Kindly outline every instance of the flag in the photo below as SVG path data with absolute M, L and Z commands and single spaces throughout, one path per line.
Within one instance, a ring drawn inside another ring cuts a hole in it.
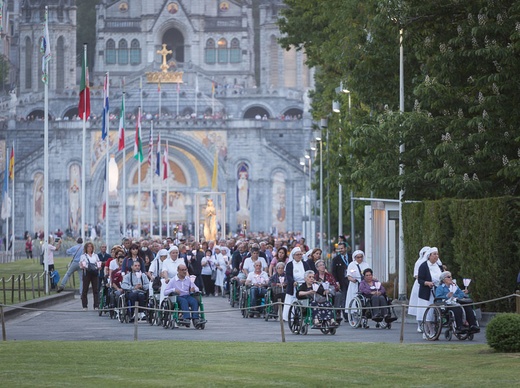
M 160 146 L 161 141 L 160 136 L 160 131 L 158 134 L 157 143 L 156 162 L 156 168 L 155 172 L 160 178 L 160 170 L 161 152 L 161 148 L 160 150 L 161 144 Z
M 212 191 L 216 191 L 217 190 L 218 182 L 218 152 L 216 149 L 215 153 L 213 170 L 212 181 Z
M 138 114 L 136 122 L 135 142 L 134 143 L 134 158 L 140 162 L 144 161 L 143 160 L 143 153 L 141 137 L 141 107 L 139 107 L 138 110 Z
M 103 221 L 106 217 L 107 204 L 106 201 L 106 194 L 108 189 L 107 180 L 107 169 L 105 165 L 104 179 L 103 183 L 104 185 L 103 196 L 102 215 L 102 217 Z
M 84 44 L 84 57 L 82 63 L 82 69 L 80 89 L 80 99 L 78 109 L 78 113 L 81 119 L 86 121 L 90 115 L 90 100 L 89 79 L 87 63 L 87 57 L 86 52 L 87 48 Z
M 103 108 L 102 125 L 102 139 L 105 140 L 107 136 L 108 132 L 109 114 L 109 75 L 108 71 L 105 75 L 104 86 L 104 90 L 103 88 L 104 94 L 103 102 L 104 104 Z
M 153 123 L 152 121 L 152 126 L 150 130 L 149 148 L 148 157 L 148 163 L 151 169 L 152 165 L 153 151 Z
M 161 80 L 159 77 L 158 84 L 158 91 L 160 94 L 161 90 Z
M 14 165 L 15 161 L 14 150 L 14 143 L 12 147 L 9 162 L 9 178 L 12 180 L 14 180 Z
M 120 116 L 119 121 L 119 130 L 118 134 L 119 140 L 119 145 L 118 150 L 120 151 L 124 149 L 125 145 L 125 128 L 124 130 L 125 124 L 125 93 L 123 93 L 122 99 Z
M 43 55 L 42 60 L 42 80 L 45 85 L 48 81 L 48 64 L 51 58 L 50 43 L 48 25 L 48 11 L 46 6 L 45 13 L 45 18 L 43 30 L 43 35 L 41 39 L 41 45 L 40 50 Z
M 167 143 L 164 151 L 163 164 L 163 180 L 166 180 L 168 177 L 168 145 Z
M 9 197 L 9 160 L 6 156 L 6 165 L 4 173 L 3 197 L 2 201 L 1 212 L 1 217 L 2 219 L 6 219 L 10 217 L 11 211 L 11 200 Z
M 212 81 L 212 97 L 214 96 L 215 92 L 215 83 L 216 82 Z

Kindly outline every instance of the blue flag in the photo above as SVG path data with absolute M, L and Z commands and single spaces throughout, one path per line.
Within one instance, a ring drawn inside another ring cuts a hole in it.
M 105 76 L 104 85 L 104 94 L 103 103 L 104 101 L 102 120 L 102 139 L 105 140 L 107 136 L 108 132 L 109 112 L 109 73 L 107 72 Z

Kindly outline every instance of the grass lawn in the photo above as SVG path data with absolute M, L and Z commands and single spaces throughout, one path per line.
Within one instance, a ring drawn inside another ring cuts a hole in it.
M 520 353 L 498 354 L 485 345 L 464 346 L 450 345 L 419 345 L 338 343 L 238 343 L 169 341 L 137 342 L 10 342 L 0 343 L 0 380 L 2 387 L 91 387 L 114 387 L 231 386 L 338 387 L 359 385 L 386 386 L 510 386 L 520 384 Z
M 38 281 L 37 276 L 40 276 L 40 296 L 44 296 L 44 280 L 42 275 L 43 271 L 43 267 L 39 263 L 39 257 L 31 259 L 24 259 L 9 263 L 0 264 L 0 303 L 10 304 L 32 299 L 38 297 Z M 67 266 L 70 261 L 70 257 L 55 258 L 55 268 L 59 273 L 62 279 L 67 270 Z M 23 276 L 20 278 L 20 288 L 18 283 L 18 276 L 25 274 L 26 299 L 23 291 L 24 287 L 24 280 Z M 12 279 L 8 280 L 14 275 L 15 279 L 14 284 L 15 287 L 14 298 L 12 296 Z M 76 276 L 76 286 L 79 287 L 78 280 Z M 5 294 L 4 291 L 4 279 L 5 281 Z M 33 296 L 33 286 L 35 291 Z M 18 292 L 19 287 L 22 292 Z M 31 276 L 34 279 L 31 281 Z

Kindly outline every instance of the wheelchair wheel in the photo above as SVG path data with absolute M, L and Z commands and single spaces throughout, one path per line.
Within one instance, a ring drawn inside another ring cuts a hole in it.
M 147 319 L 148 323 L 152 326 L 158 324 L 158 310 L 157 312 L 158 305 L 157 298 L 156 300 L 155 295 L 153 295 L 149 298 L 148 305 L 149 309 L 147 315 Z
M 349 302 L 348 319 L 349 323 L 351 327 L 356 328 L 360 327 L 360 326 L 362 322 L 363 313 L 362 308 L 362 304 L 360 299 L 356 297 L 356 298 L 352 299 L 350 303 Z
M 273 317 L 274 313 L 273 315 L 274 307 L 277 307 L 269 305 L 272 303 L 271 292 L 271 291 L 269 288 L 265 296 L 264 318 L 266 322 L 267 321 L 268 321 L 270 317 Z
M 104 287 L 103 286 L 99 292 L 99 300 L 98 313 L 101 317 L 107 304 L 107 295 L 106 291 Z
M 126 307 L 126 300 L 124 294 L 122 296 L 121 294 L 117 300 L 117 317 L 120 323 L 124 323 L 128 314 L 128 311 Z
M 295 302 L 289 307 L 288 319 L 288 323 L 290 331 L 294 334 L 299 334 L 302 329 L 303 325 L 303 311 L 302 307 L 299 303 Z
M 444 334 L 446 339 L 449 341 L 453 340 L 452 339 L 453 334 L 451 333 L 453 333 L 451 329 L 449 328 L 447 329 L 446 329 Z
M 242 288 L 240 292 L 239 303 L 239 307 L 241 311 L 243 318 L 247 318 L 248 316 L 248 307 L 247 309 L 248 303 L 248 293 L 246 289 Z
M 303 324 L 301 328 L 300 334 L 301 333 L 303 335 L 307 335 L 308 333 L 308 325 L 304 324 Z
M 432 341 L 437 340 L 442 332 L 442 317 L 441 308 L 435 306 L 431 306 L 426 309 L 423 316 L 423 335 L 427 340 Z M 427 320 L 429 317 L 430 321 Z
M 172 313 L 171 311 L 166 311 L 168 310 L 172 310 L 171 305 L 169 299 L 166 299 L 162 301 L 161 306 L 161 321 L 160 323 L 164 329 L 167 329 L 172 327 L 173 326 Z
M 230 283 L 230 304 L 232 308 L 236 306 L 238 299 L 239 301 L 238 288 L 237 281 L 235 280 L 231 280 Z

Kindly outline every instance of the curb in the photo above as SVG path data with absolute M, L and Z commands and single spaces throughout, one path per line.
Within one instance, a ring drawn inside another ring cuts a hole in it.
M 38 298 L 28 301 L 10 306 L 4 307 L 4 317 L 6 320 L 15 318 L 24 314 L 31 311 L 30 310 L 20 309 L 15 307 L 36 308 L 41 308 L 53 306 L 61 303 L 67 301 L 74 299 L 75 291 L 63 291 L 62 293 Z

